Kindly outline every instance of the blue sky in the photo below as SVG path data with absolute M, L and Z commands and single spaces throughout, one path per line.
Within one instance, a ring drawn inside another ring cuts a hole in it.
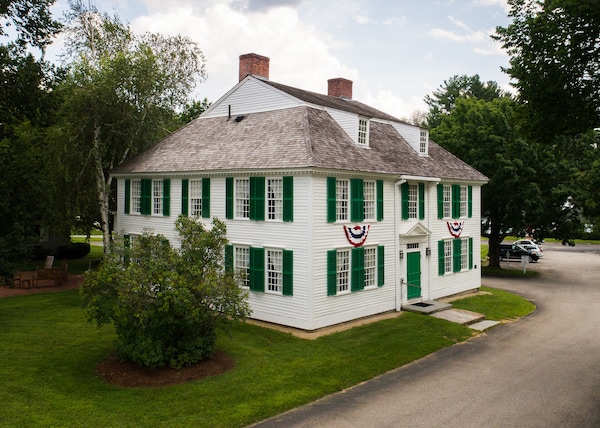
M 508 57 L 490 37 L 496 26 L 508 26 L 506 0 L 185 0 L 95 0 L 100 11 L 113 12 L 128 21 L 135 32 L 157 32 L 168 35 L 184 34 L 196 41 L 206 56 L 208 79 L 198 86 L 193 98 L 205 98 L 215 101 L 237 83 L 239 55 L 253 52 L 270 58 L 270 80 L 320 93 L 326 93 L 328 78 L 343 77 L 353 81 L 353 98 L 400 118 L 407 118 L 416 110 L 426 110 L 423 98 L 452 76 L 478 74 L 483 81 L 493 80 L 509 90 L 509 78 L 499 68 L 508 65 Z M 66 6 L 67 0 L 58 0 L 53 10 L 58 15 Z M 48 52 L 50 58 L 61 50 L 60 39 Z

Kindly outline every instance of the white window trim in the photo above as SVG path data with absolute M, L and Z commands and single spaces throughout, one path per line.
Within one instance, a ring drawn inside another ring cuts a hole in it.
M 188 212 L 190 216 L 202 216 L 202 179 L 190 179 L 188 184 L 189 188 L 188 203 Z M 194 200 L 198 200 L 198 209 L 196 210 L 194 206 Z
M 376 221 L 377 211 L 377 188 L 376 181 L 372 180 L 363 180 L 363 193 L 364 197 L 363 204 L 363 211 L 364 221 Z M 370 195 L 367 190 L 369 187 Z M 369 200 L 369 196 L 371 197 Z
M 349 294 L 351 293 L 351 249 L 336 249 L 336 295 Z M 340 262 L 342 255 L 345 255 L 345 265 L 346 269 L 342 269 L 343 266 Z M 345 283 L 345 289 L 339 289 L 342 285 L 342 278 Z
M 250 216 L 250 181 L 249 177 L 239 177 L 234 179 L 234 219 L 244 219 L 249 220 Z M 245 196 L 241 197 L 238 193 L 240 190 L 240 184 L 244 182 L 245 190 Z
M 267 177 L 265 180 L 265 184 L 266 204 L 265 211 L 266 209 L 265 221 L 283 222 L 283 177 Z M 271 183 L 277 183 L 278 189 L 278 193 L 272 197 L 271 192 Z M 273 218 L 270 217 L 273 213 Z
M 350 218 L 350 179 L 336 179 L 336 221 L 348 221 Z M 345 198 L 343 199 L 340 197 L 342 196 L 339 191 L 341 189 L 345 189 Z
M 279 295 L 283 295 L 283 250 L 276 248 L 264 248 L 265 260 L 265 293 Z M 271 283 L 270 282 L 271 278 L 276 278 L 277 290 L 270 290 Z M 273 270 L 271 269 L 270 256 L 272 252 L 275 257 L 273 258 L 275 262 Z M 270 275 L 273 274 L 273 277 Z
M 369 147 L 370 125 L 370 120 L 367 118 L 359 115 L 358 120 L 357 144 L 362 147 Z M 364 129 L 362 128 L 364 124 Z

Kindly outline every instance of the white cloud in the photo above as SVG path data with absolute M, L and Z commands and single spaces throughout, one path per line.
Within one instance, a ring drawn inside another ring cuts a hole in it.
M 510 6 L 508 4 L 507 0 L 474 0 L 475 5 L 490 6 L 499 6 L 505 10 L 507 12 L 511 11 L 510 10 Z
M 394 16 L 394 17 L 388 19 L 383 22 L 385 25 L 392 26 L 398 25 L 401 26 L 405 24 L 407 20 L 406 16 L 398 17 Z
M 309 24 L 300 21 L 297 12 L 294 8 L 280 7 L 270 9 L 263 13 L 248 13 L 232 8 L 228 3 L 214 2 L 201 11 L 196 10 L 184 2 L 181 6 L 139 17 L 132 22 L 132 28 L 137 32 L 149 31 L 172 35 L 182 33 L 198 42 L 207 59 L 208 80 L 198 88 L 199 97 L 207 96 L 210 101 L 215 101 L 237 82 L 238 74 L 238 55 L 252 52 L 270 57 L 270 80 L 317 92 L 324 93 L 327 89 L 327 79 L 334 77 L 344 77 L 352 80 L 358 76 L 357 71 L 344 66 L 334 55 L 333 49 L 348 46 L 343 42 L 335 41 L 332 36 L 317 29 Z
M 400 119 L 409 118 L 416 111 L 426 111 L 428 108 L 421 97 L 413 97 L 406 99 L 396 94 L 389 90 L 381 90 L 374 94 L 367 92 L 361 98 L 361 102 L 371 106 Z
M 354 21 L 361 25 L 366 24 L 370 21 L 368 16 L 362 15 L 354 15 L 353 18 Z

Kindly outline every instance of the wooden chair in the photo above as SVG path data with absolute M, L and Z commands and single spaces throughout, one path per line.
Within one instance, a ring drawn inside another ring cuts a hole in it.
M 34 287 L 38 287 L 40 281 L 47 280 L 53 280 L 55 286 L 59 286 L 61 283 L 60 277 L 61 273 L 59 268 L 54 268 L 37 268 L 36 271 L 33 282 Z

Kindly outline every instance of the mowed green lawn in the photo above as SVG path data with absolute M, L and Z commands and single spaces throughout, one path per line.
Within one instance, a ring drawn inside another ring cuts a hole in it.
M 172 427 L 234 427 L 247 425 L 351 386 L 448 346 L 466 340 L 474 334 L 469 328 L 420 314 L 404 313 L 400 316 L 311 340 L 300 339 L 285 333 L 248 324 L 235 327 L 231 335 L 220 334 L 217 347 L 235 359 L 236 367 L 225 374 L 183 384 L 158 388 L 123 388 L 107 384 L 96 374 L 96 365 L 112 353 L 114 336 L 112 327 L 97 328 L 84 319 L 78 290 L 56 293 L 38 294 L 0 299 L 0 403 L 0 427 L 66 426 L 99 427 L 167 426 Z M 522 308 L 522 298 L 506 293 L 487 299 L 483 295 L 468 306 L 472 310 L 489 307 L 489 300 L 505 309 L 507 313 L 493 316 L 507 319 L 526 314 L 513 312 L 512 307 Z

